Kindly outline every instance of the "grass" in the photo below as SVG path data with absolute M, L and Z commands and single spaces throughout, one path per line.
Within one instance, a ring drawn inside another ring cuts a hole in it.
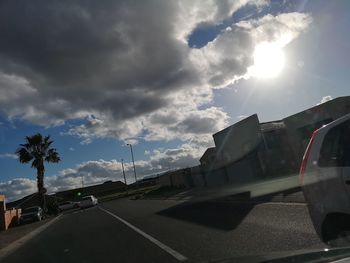
M 168 186 L 164 186 L 162 187 L 158 185 L 154 186 L 150 186 L 136 189 L 130 189 L 129 191 L 125 191 L 107 195 L 98 197 L 99 202 L 105 202 L 121 198 L 130 197 L 131 197 L 136 200 L 137 199 L 150 198 L 150 199 L 154 198 L 158 198 L 165 199 L 184 191 L 184 188 L 173 188 Z
M 164 187 L 159 187 L 156 189 L 149 191 L 142 196 L 145 198 L 168 198 L 179 193 L 184 191 L 186 189 L 184 188 L 174 188 L 167 186 L 162 186 Z
M 116 199 L 133 196 L 135 199 L 139 199 L 140 198 L 144 195 L 147 194 L 152 191 L 156 190 L 161 187 L 157 185 L 155 186 L 151 186 L 135 189 L 131 189 L 127 191 L 111 194 L 104 196 L 99 197 L 99 202 L 104 202 Z

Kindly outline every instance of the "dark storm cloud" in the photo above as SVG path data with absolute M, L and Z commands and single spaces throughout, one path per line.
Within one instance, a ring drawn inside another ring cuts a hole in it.
M 116 119 L 124 119 L 140 115 L 158 109 L 166 104 L 165 96 L 189 83 L 197 81 L 193 69 L 183 64 L 185 54 L 183 47 L 170 34 L 173 30 L 172 18 L 175 13 L 176 6 L 169 1 L 89 1 L 0 1 L 0 71 L 25 77 L 35 89 L 38 89 L 43 100 L 59 98 L 70 103 L 71 111 L 92 109 L 104 112 L 111 112 Z M 56 109 L 55 115 L 67 119 L 70 113 L 63 109 Z M 40 106 L 48 111 L 53 111 L 46 105 Z
M 137 1 L 86 1 L 42 0 L 24 1 L 0 0 L 0 113 L 9 119 L 19 118 L 38 125 L 61 125 L 72 119 L 86 119 L 85 123 L 62 133 L 81 137 L 86 144 L 94 138 L 112 137 L 122 139 L 143 135 L 150 140 L 189 139 L 195 135 L 207 135 L 226 125 L 227 117 L 222 109 L 209 110 L 209 104 L 213 99 L 213 89 L 226 86 L 241 78 L 248 78 L 247 69 L 252 63 L 252 53 L 256 44 L 267 40 L 275 41 L 286 33 L 289 37 L 285 44 L 297 36 L 307 25 L 307 16 L 299 13 L 264 17 L 260 19 L 234 24 L 221 32 L 215 39 L 200 49 L 191 49 L 187 43 L 188 36 L 201 23 L 220 23 L 250 1 L 246 0 L 237 1 L 229 0 L 217 2 L 213 0 L 199 1 L 165 1 L 159 0 Z M 266 1 L 259 1 L 261 6 Z
M 256 45 L 263 41 L 280 41 L 282 48 L 306 29 L 311 20 L 309 15 L 298 13 L 283 14 L 276 16 L 268 15 L 260 19 L 243 21 L 230 26 L 202 48 L 192 50 L 187 43 L 188 36 L 200 24 L 215 24 L 222 23 L 241 7 L 252 1 L 248 0 L 193 0 L 187 1 L 141 0 L 137 1 L 87 0 L 29 0 L 0 0 L 0 113 L 9 119 L 17 118 L 43 126 L 60 125 L 71 119 L 86 120 L 81 124 L 73 125 L 60 133 L 80 137 L 83 143 L 88 143 L 95 138 L 114 138 L 128 140 L 144 136 L 144 140 L 165 140 L 180 139 L 185 143 L 174 149 L 162 149 L 154 150 L 147 161 L 138 160 L 134 165 L 141 176 L 157 173 L 164 170 L 196 165 L 205 148 L 213 145 L 211 134 L 227 126 L 229 117 L 222 108 L 212 107 L 214 88 L 223 88 L 239 79 L 251 77 L 247 72 L 252 63 L 252 54 Z M 121 165 L 118 161 L 92 160 L 62 171 L 57 176 L 48 176 L 46 181 L 49 191 L 54 191 L 81 186 L 81 175 L 90 184 L 122 178 Z M 17 198 L 36 191 L 35 180 L 20 178 L 0 184 L 0 191 L 10 197 Z M 132 178 L 132 163 L 126 163 L 125 167 L 129 174 L 128 179 Z M 264 5 L 267 1 L 261 0 L 253 4 Z
M 181 123 L 181 125 L 186 133 L 189 132 L 197 134 L 201 134 L 202 133 L 206 134 L 215 132 L 216 124 L 216 120 L 212 118 L 208 118 L 204 117 L 199 119 L 196 115 L 192 117 L 190 116 Z

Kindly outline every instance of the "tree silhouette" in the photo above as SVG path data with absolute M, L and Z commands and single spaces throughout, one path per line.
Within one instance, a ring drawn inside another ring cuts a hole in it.
M 38 190 L 41 206 L 45 209 L 46 203 L 45 205 L 44 195 L 46 191 L 44 187 L 44 177 L 45 169 L 44 164 L 45 162 L 54 163 L 59 163 L 60 159 L 59 155 L 55 148 L 49 148 L 53 142 L 50 138 L 50 136 L 43 137 L 40 133 L 38 133 L 31 136 L 26 136 L 24 144 L 20 144 L 20 147 L 16 150 L 16 154 L 18 155 L 20 163 L 27 163 L 31 162 L 31 167 L 37 169 L 37 184 Z

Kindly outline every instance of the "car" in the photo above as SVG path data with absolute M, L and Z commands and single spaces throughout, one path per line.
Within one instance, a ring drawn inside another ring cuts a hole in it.
M 77 202 L 68 201 L 60 203 L 58 207 L 60 211 L 71 210 L 69 209 L 79 208 L 79 203 Z
M 20 217 L 20 223 L 24 223 L 36 221 L 40 221 L 45 218 L 44 213 L 42 208 L 38 206 L 32 206 L 34 207 L 29 207 L 24 209 Z
M 299 178 L 304 196 L 308 206 L 310 216 L 316 231 L 323 241 L 332 246 L 350 245 L 350 114 L 348 114 L 314 131 L 304 154 L 300 169 Z
M 98 204 L 98 199 L 92 195 L 88 195 L 90 196 L 86 196 L 82 197 L 82 199 L 79 203 L 79 207 L 81 208 L 85 208 L 94 206 Z

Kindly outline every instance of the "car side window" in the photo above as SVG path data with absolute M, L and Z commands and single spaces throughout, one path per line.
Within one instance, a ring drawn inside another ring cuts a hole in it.
M 325 135 L 322 145 L 318 162 L 319 166 L 324 167 L 331 167 L 338 166 L 338 150 L 339 144 L 340 128 L 341 127 L 337 126 L 333 128 Z
M 321 149 L 319 158 L 318 163 L 320 167 L 333 167 L 350 166 L 350 121 L 347 121 L 331 129 L 325 136 Z
M 340 143 L 341 145 L 340 150 L 341 162 L 341 166 L 350 166 L 350 121 L 348 121 L 344 123 L 342 130 Z

